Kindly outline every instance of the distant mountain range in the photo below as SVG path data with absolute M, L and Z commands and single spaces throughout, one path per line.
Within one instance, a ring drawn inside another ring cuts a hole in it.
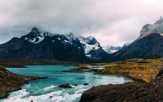
M 121 48 L 122 47 L 110 47 L 104 50 L 101 46 L 99 42 L 93 37 L 89 36 L 89 37 L 76 36 L 72 33 L 68 34 L 58 34 L 47 32 L 40 32 L 39 28 L 34 27 L 28 34 L 26 34 L 19 38 L 13 38 L 9 41 L 5 43 L 0 45 L 0 60 L 15 60 L 19 59 L 19 60 L 23 59 L 30 60 L 50 60 L 74 62 L 84 62 L 82 63 L 95 62 L 115 61 L 122 60 L 136 58 L 158 58 L 163 57 L 163 18 L 161 18 L 153 24 L 148 24 L 143 27 L 140 33 L 140 36 L 132 43 L 128 45 Z
M 69 34 L 55 34 L 48 32 L 40 32 L 40 30 L 38 28 L 34 27 L 29 33 L 19 38 L 13 38 L 9 41 L 6 43 L 0 45 L 0 59 L 26 59 L 33 60 L 42 59 L 51 60 L 53 59 L 63 61 L 83 62 L 94 61 L 99 61 L 106 60 L 110 55 L 106 52 L 103 49 L 95 38 L 90 36 L 85 38 L 86 37 L 76 36 L 71 33 Z

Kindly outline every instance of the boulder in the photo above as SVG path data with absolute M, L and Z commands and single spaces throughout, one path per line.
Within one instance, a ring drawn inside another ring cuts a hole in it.
M 60 88 L 72 88 L 72 86 L 68 83 L 63 84 L 59 85 Z

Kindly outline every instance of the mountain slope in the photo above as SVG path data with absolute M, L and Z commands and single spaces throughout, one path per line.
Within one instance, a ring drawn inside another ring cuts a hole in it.
M 162 36 L 163 30 L 163 20 L 162 18 L 160 19 L 153 24 L 148 24 L 143 27 L 140 33 L 141 33 L 140 37 L 132 43 L 129 45 L 123 48 L 119 51 L 113 54 L 113 59 L 115 60 L 119 60 L 135 58 L 158 58 L 163 57 L 163 34 Z
M 118 59 L 123 59 L 138 58 L 156 58 L 163 57 L 163 38 L 160 34 L 156 33 L 153 33 L 141 39 L 139 39 L 134 42 L 128 46 L 120 50 L 119 52 L 115 53 L 114 52 L 114 56 Z
M 104 50 L 110 54 L 112 54 L 120 50 L 122 47 L 118 46 L 107 46 L 109 47 L 105 47 Z
M 86 37 L 88 38 L 74 36 L 73 34 L 54 34 L 47 32 L 40 32 L 39 29 L 34 27 L 28 34 L 23 36 L 20 38 L 14 38 L 7 42 L 8 43 L 2 44 L 0 46 L 0 59 L 42 59 L 55 60 L 79 62 L 92 61 L 99 61 L 103 60 L 109 56 L 103 49 L 95 38 L 91 37 Z

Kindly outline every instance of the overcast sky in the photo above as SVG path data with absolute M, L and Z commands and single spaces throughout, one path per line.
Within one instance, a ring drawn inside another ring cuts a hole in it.
M 161 17 L 159 16 L 163 16 L 163 0 L 0 0 L 0 44 L 8 40 L 14 36 L 20 36 L 28 32 L 34 26 L 36 26 L 43 30 L 54 32 L 72 32 L 75 34 L 86 36 L 91 35 L 97 38 L 103 46 L 110 45 L 121 45 L 132 41 L 136 39 L 139 35 L 140 29 L 141 31 L 142 26 L 148 23 L 153 23 Z

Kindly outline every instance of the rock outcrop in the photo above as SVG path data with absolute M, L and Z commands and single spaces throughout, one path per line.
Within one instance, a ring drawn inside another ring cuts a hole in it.
M 28 81 L 32 80 L 43 79 L 40 77 L 28 77 L 17 75 L 6 70 L 4 67 L 0 66 L 0 98 L 4 98 L 8 96 L 9 95 L 9 91 L 10 92 L 21 89 L 21 86 L 28 82 Z

